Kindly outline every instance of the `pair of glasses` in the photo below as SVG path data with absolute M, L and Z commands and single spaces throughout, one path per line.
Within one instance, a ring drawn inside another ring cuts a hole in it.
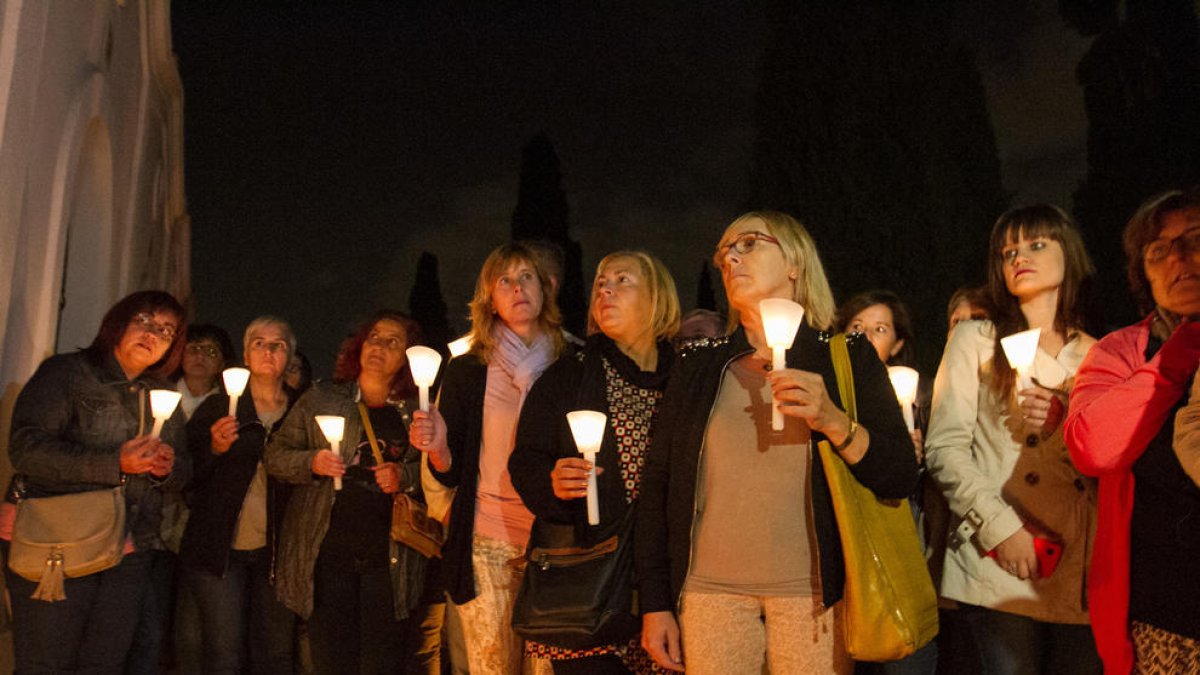
M 1159 239 L 1152 242 L 1144 248 L 1144 262 L 1149 263 L 1159 263 L 1166 259 L 1178 244 L 1181 256 L 1200 251 L 1200 228 L 1193 228 L 1175 237 L 1167 239 Z
M 251 341 L 250 348 L 253 351 L 266 351 L 272 354 L 279 352 L 287 353 L 288 350 L 287 343 L 280 341 L 270 341 L 259 339 Z
M 146 312 L 142 312 L 135 315 L 133 323 L 142 330 L 153 334 L 159 338 L 169 342 L 173 340 L 178 330 L 176 326 L 170 323 L 161 323 L 155 322 L 152 314 Z
M 772 244 L 779 245 L 779 240 L 771 235 L 756 231 L 748 231 L 740 234 L 731 241 L 718 247 L 717 256 L 721 258 L 728 254 L 731 249 L 737 253 L 743 255 L 751 253 L 760 241 Z
M 381 347 L 394 352 L 400 351 L 404 345 L 403 341 L 396 337 L 392 336 L 383 336 L 372 332 L 366 340 L 367 345 Z
M 188 354 L 205 356 L 209 358 L 216 358 L 221 354 L 217 347 L 210 345 L 198 343 L 189 343 L 185 349 Z

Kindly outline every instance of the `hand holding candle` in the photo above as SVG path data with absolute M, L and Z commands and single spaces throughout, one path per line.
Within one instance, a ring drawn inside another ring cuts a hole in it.
M 887 371 L 901 408 L 909 433 L 915 431 L 915 424 L 913 407 L 917 392 L 919 377 L 917 370 L 904 366 L 890 366 Z
M 778 298 L 768 298 L 759 302 L 760 314 L 766 341 L 772 352 L 773 361 L 772 366 L 773 370 L 783 370 L 786 366 L 786 351 L 794 342 L 796 333 L 803 319 L 804 309 L 798 304 L 790 300 Z M 772 430 L 779 431 L 784 429 L 784 416 L 778 405 L 778 401 L 772 401 Z
M 228 416 L 232 416 L 236 417 L 237 402 L 244 391 L 251 373 L 247 368 L 236 367 L 225 369 L 222 374 L 224 385 L 229 398 Z
M 333 454 L 340 457 L 340 443 L 343 438 L 345 419 L 344 417 L 333 415 L 319 415 L 314 418 L 329 444 L 330 443 Z M 342 482 L 340 477 L 333 477 L 334 490 L 342 490 Z
M 173 390 L 156 389 L 149 392 L 152 415 L 154 419 L 154 425 L 150 435 L 154 438 L 158 438 L 165 423 L 172 415 L 181 398 L 181 393 Z
M 580 410 L 567 413 L 568 422 L 579 451 L 591 465 L 588 473 L 587 498 L 588 521 L 590 525 L 598 525 L 600 520 L 599 516 L 598 493 L 595 468 L 596 456 L 602 443 L 607 418 L 604 413 L 587 410 Z
M 429 408 L 429 390 L 436 379 L 442 358 L 438 352 L 426 346 L 412 346 L 405 351 L 413 379 L 419 388 L 419 398 L 420 410 L 428 412 Z

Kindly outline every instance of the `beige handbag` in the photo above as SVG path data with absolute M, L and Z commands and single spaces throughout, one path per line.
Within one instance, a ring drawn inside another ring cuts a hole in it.
M 40 498 L 23 498 L 18 504 L 11 544 L 8 567 L 26 580 L 40 582 L 31 598 L 51 602 L 65 599 L 64 577 L 78 578 L 106 570 L 119 564 L 123 556 L 126 512 L 123 487 Z

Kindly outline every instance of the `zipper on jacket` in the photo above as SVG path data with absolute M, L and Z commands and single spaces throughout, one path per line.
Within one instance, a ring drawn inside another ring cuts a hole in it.
M 689 535 L 689 547 L 688 562 L 683 581 L 684 585 L 691 572 L 694 555 L 694 542 L 698 511 L 698 495 L 700 488 L 699 476 L 702 465 L 706 442 L 704 438 L 698 451 L 696 475 L 694 482 L 692 518 Z M 718 388 L 710 405 L 710 409 L 706 418 L 705 429 L 705 438 L 719 396 L 724 377 L 729 366 L 736 360 L 746 355 L 755 353 L 752 349 L 741 352 L 730 357 L 722 367 L 718 381 Z M 682 613 L 682 597 L 683 591 L 681 587 L 675 603 L 676 616 Z

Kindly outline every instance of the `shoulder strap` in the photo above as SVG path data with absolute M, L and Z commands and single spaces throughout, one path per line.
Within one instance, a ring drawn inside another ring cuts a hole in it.
M 360 400 L 357 405 L 372 451 L 377 466 L 381 466 L 385 463 L 369 418 L 369 414 L 364 403 Z
M 852 420 L 857 421 L 857 413 L 853 372 L 845 334 L 839 333 L 830 338 L 830 351 L 838 386 L 839 394 L 843 407 L 848 415 Z

